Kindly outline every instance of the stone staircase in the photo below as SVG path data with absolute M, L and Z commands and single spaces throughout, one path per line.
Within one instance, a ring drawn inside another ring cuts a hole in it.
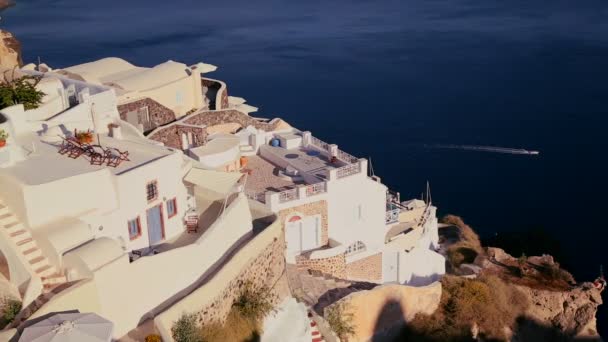
M 55 266 L 51 265 L 47 257 L 43 255 L 42 251 L 38 246 L 31 233 L 19 220 L 9 207 L 0 200 L 0 229 L 4 230 L 9 239 L 14 245 L 17 251 L 21 252 L 25 260 L 29 262 L 30 267 L 41 280 L 43 287 L 42 294 L 29 305 L 22 310 L 10 326 L 16 326 L 26 319 L 45 303 L 58 291 L 62 289 L 67 280 L 65 276 L 58 271 Z
M 325 342 L 325 340 L 319 330 L 317 326 L 317 323 L 313 320 L 313 316 L 311 312 L 309 311 L 308 313 L 308 317 L 310 322 L 311 330 L 311 341 L 314 342 Z
M 66 277 L 59 272 L 54 266 L 50 264 L 48 258 L 42 254 L 42 252 L 33 238 L 29 230 L 22 224 L 14 213 L 0 200 L 0 225 L 5 231 L 16 247 L 23 255 L 26 260 L 27 260 L 37 276 L 41 278 L 42 283 L 45 289 L 48 290 L 55 286 L 66 282 Z
M 351 293 L 363 290 L 368 290 L 374 288 L 377 284 L 344 280 L 316 271 L 298 269 L 297 265 L 287 264 L 287 275 L 290 288 L 294 297 L 299 301 L 314 309 L 317 314 L 323 317 L 323 309 L 335 302 L 345 297 Z

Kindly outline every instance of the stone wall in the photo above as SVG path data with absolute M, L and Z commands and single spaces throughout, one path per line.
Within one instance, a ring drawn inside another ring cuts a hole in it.
M 321 245 L 326 246 L 328 243 L 328 215 L 327 202 L 324 200 L 321 201 L 313 202 L 298 206 L 282 210 L 278 214 L 278 219 L 284 229 L 287 221 L 292 215 L 296 214 L 300 214 L 306 216 L 321 215 Z
M 172 148 L 182 149 L 182 141 L 181 137 L 182 133 L 186 133 L 191 132 L 194 137 L 194 146 L 196 147 L 205 144 L 207 136 L 206 131 L 203 127 L 198 127 L 186 126 L 177 124 L 175 125 L 171 125 L 161 129 L 148 136 L 150 139 L 164 143 L 165 146 L 174 147 Z
M 346 262 L 344 253 L 334 256 L 326 258 L 310 259 L 312 251 L 296 256 L 296 264 L 299 269 L 305 269 L 322 272 L 322 273 L 330 275 L 334 277 L 342 279 L 346 279 L 347 274 L 346 271 Z
M 8 68 L 11 69 L 15 67 L 19 67 L 23 65 L 22 57 L 21 52 L 21 45 L 19 41 L 8 31 L 0 30 L 0 67 Z
M 228 98 L 228 94 L 227 87 L 223 87 L 225 88 L 221 90 L 221 106 L 218 108 L 219 107 L 215 107 L 218 109 L 223 109 L 228 108 L 229 104 Z
M 283 235 L 275 238 L 261 253 L 244 268 L 240 274 L 229 282 L 221 293 L 212 300 L 205 306 L 198 311 L 198 319 L 199 323 L 204 324 L 223 321 L 227 316 L 231 309 L 233 303 L 238 297 L 245 282 L 251 281 L 255 287 L 259 287 L 266 286 L 271 289 L 271 295 L 273 299 L 273 304 L 278 305 L 289 293 L 284 276 L 285 266 L 284 251 L 285 245 Z
M 346 269 L 347 279 L 351 279 L 356 280 L 374 282 L 382 282 L 382 253 L 378 253 L 373 255 L 360 259 L 350 263 L 346 264 Z
M 148 110 L 150 119 L 150 123 L 144 126 L 144 131 L 147 132 L 152 130 L 160 126 L 167 124 L 176 120 L 176 114 L 170 109 L 157 102 L 150 98 L 145 98 L 143 99 L 137 100 L 130 102 L 121 104 L 117 106 L 121 119 L 127 122 L 127 112 L 136 111 L 141 108 L 148 107 Z
M 236 110 L 219 110 L 217 111 L 208 111 L 200 112 L 184 119 L 184 124 L 203 126 L 211 126 L 228 123 L 238 123 L 243 127 L 252 126 L 258 129 L 261 129 L 265 131 L 274 131 L 284 122 L 279 119 L 275 119 L 269 122 L 263 122 L 256 120 L 245 114 Z

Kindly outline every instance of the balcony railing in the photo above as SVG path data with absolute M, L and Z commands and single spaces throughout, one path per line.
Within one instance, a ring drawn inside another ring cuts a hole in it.
M 385 217 L 385 221 L 387 225 L 390 224 L 398 222 L 399 220 L 400 209 L 398 208 L 394 209 L 392 209 L 387 211 Z
M 345 162 L 349 164 L 357 163 L 359 159 L 341 150 L 338 150 L 337 154 L 337 158 L 340 160 Z
M 330 151 L 329 144 L 313 136 L 311 136 L 311 144 L 321 149 L 326 151 Z
M 355 164 L 350 164 L 342 167 L 336 170 L 336 174 L 338 179 L 350 176 L 359 173 L 361 170 L 359 162 Z
M 279 203 L 283 203 L 291 201 L 298 199 L 298 190 L 297 188 L 293 188 L 280 192 L 279 195 Z
M 325 193 L 327 190 L 325 181 L 320 183 L 312 184 L 313 185 L 308 185 L 306 188 L 306 195 L 308 196 L 312 196 L 318 194 Z
M 263 203 L 265 203 L 265 192 L 246 192 L 245 195 L 250 199 Z

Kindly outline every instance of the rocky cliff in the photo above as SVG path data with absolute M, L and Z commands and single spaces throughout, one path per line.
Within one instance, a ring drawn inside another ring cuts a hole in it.
M 450 273 L 462 277 L 472 279 L 483 279 L 489 277 L 497 277 L 510 288 L 516 290 L 524 296 L 523 300 L 528 304 L 521 307 L 516 314 L 518 319 L 505 328 L 507 339 L 513 341 L 556 340 L 568 341 L 582 338 L 592 340 L 600 340 L 596 325 L 596 314 L 598 306 L 602 304 L 601 290 L 596 284 L 587 282 L 578 283 L 570 273 L 560 267 L 551 255 L 513 257 L 500 248 L 482 247 L 478 238 L 472 239 L 473 230 L 458 217 L 448 216 L 444 226 L 440 231 L 442 250 L 448 261 Z
M 550 255 L 514 258 L 502 249 L 489 247 L 485 255 L 481 255 L 476 259 L 475 263 L 482 268 L 482 272 L 498 274 L 507 279 L 514 286 L 526 295 L 530 304 L 523 314 L 531 323 L 551 328 L 552 332 L 548 330 L 544 332 L 569 337 L 599 338 L 596 326 L 596 314 L 598 306 L 602 304 L 601 292 L 591 282 L 576 283 L 571 275 L 559 266 Z M 532 328 L 530 323 L 520 322 L 520 329 L 532 334 L 543 329 Z M 513 270 L 521 270 L 521 274 L 513 275 Z M 528 340 L 522 338 L 518 340 Z M 523 332 L 519 335 L 524 336 Z
M 376 287 L 372 289 L 352 293 L 326 308 L 324 314 L 326 320 L 331 310 L 342 305 L 346 313 L 339 313 L 343 318 L 352 314 L 348 323 L 354 328 L 348 338 L 348 342 L 365 341 L 391 341 L 397 337 L 404 323 L 413 320 L 417 314 L 431 315 L 439 305 L 443 289 L 438 281 L 430 285 L 422 287 L 414 287 L 402 285 L 385 285 Z
M 9 68 L 17 67 L 22 66 L 23 63 L 21 53 L 21 45 L 19 41 L 14 37 L 12 33 L 4 30 L 0 30 L 0 67 Z M 0 2 L 0 6 L 2 5 Z

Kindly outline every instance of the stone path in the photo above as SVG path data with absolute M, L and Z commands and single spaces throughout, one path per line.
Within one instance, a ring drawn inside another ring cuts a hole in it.
M 320 272 L 298 269 L 296 265 L 287 264 L 287 277 L 293 296 L 299 301 L 304 303 L 311 308 L 318 314 L 323 316 L 323 309 L 331 304 L 353 292 L 371 289 L 378 285 L 371 283 L 350 281 L 333 277 Z

